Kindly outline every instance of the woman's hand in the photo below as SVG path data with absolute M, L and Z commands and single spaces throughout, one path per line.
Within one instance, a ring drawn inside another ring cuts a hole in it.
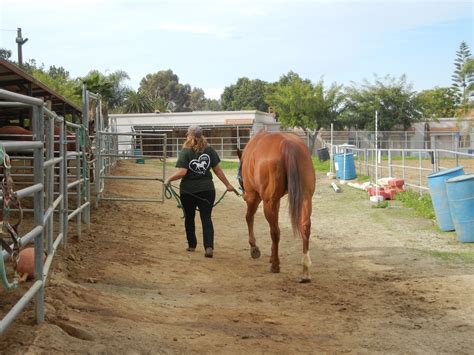
M 230 184 L 229 183 L 226 187 L 228 192 L 236 192 L 235 188 Z
M 167 186 L 173 181 L 178 180 L 184 177 L 186 174 L 188 170 L 185 168 L 178 168 L 176 172 L 164 180 L 164 185 Z

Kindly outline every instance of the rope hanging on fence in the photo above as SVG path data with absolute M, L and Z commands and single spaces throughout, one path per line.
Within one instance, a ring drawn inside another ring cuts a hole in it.
M 3 178 L 1 186 L 3 194 L 3 215 L 2 228 L 0 232 L 0 276 L 5 289 L 9 290 L 18 286 L 19 276 L 17 272 L 17 263 L 19 258 L 19 254 L 21 246 L 21 241 L 19 235 L 19 228 L 23 218 L 23 213 L 20 202 L 16 193 L 13 189 L 14 185 L 10 172 L 11 166 L 10 159 L 3 146 L 0 146 L 0 162 L 2 163 L 1 167 L 3 168 Z M 6 272 L 3 256 L 3 249 L 9 254 L 13 264 L 14 276 L 13 282 L 9 282 Z M 18 221 L 13 226 L 10 222 L 10 213 L 12 208 L 18 209 L 19 213 Z M 12 240 L 13 248 L 10 246 L 10 242 L 5 240 L 3 236 L 8 234 L 11 240 Z

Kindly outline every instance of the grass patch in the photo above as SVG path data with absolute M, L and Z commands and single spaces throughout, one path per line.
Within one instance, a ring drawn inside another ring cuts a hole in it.
M 370 206 L 373 208 L 387 208 L 389 205 L 388 201 L 382 201 L 380 202 L 375 203 L 377 204 Z
M 360 176 L 356 176 L 358 177 L 356 178 L 358 182 L 367 182 L 371 180 L 369 176 L 362 175 L 358 175 Z
M 224 161 L 224 160 L 220 162 L 219 165 L 222 169 L 224 169 L 233 170 L 231 169 L 237 170 L 239 165 L 239 162 L 235 161 Z
M 324 173 L 326 173 L 330 171 L 330 160 L 324 161 L 320 161 L 318 157 L 312 157 L 312 161 L 314 169 L 319 172 Z
M 465 263 L 474 263 L 474 251 L 458 252 L 449 252 L 431 251 L 433 252 L 428 252 L 430 255 L 441 259 L 447 261 L 457 261 Z
M 401 201 L 404 206 L 411 208 L 419 215 L 425 218 L 434 219 L 435 215 L 432 203 L 431 198 L 428 194 L 420 195 L 418 193 L 411 191 L 404 191 L 406 192 L 401 192 L 395 195 L 395 200 Z

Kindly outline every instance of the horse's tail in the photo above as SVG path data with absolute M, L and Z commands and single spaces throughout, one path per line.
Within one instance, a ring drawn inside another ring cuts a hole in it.
M 301 180 L 302 176 L 298 166 L 298 146 L 293 142 L 287 140 L 283 142 L 283 156 L 285 164 L 289 207 L 289 215 L 292 227 L 293 233 L 296 236 L 301 236 L 301 232 L 299 226 L 303 202 L 303 194 L 302 187 L 303 185 Z

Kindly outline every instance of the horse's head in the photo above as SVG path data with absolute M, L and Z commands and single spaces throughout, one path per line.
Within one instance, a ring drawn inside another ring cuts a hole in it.
M 242 152 L 238 147 L 237 150 L 237 154 L 239 158 L 239 163 L 237 177 L 238 181 L 242 191 L 244 191 L 242 175 Z

